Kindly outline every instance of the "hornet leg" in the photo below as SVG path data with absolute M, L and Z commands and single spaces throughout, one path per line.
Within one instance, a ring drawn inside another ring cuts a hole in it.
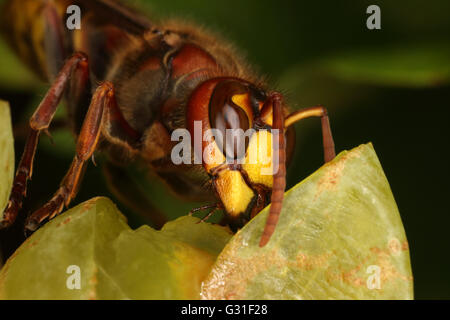
M 79 187 L 88 161 L 92 156 L 98 145 L 102 132 L 106 132 L 111 118 L 110 114 L 117 111 L 114 88 L 111 82 L 104 82 L 95 91 L 90 105 L 79 134 L 76 147 L 76 154 L 70 167 L 59 188 L 51 199 L 42 207 L 30 215 L 26 221 L 25 228 L 30 231 L 36 230 L 44 219 L 48 218 L 51 219 L 62 211 L 64 206 L 68 206 L 73 198 L 75 197 Z
M 17 169 L 8 205 L 3 213 L 3 219 L 0 227 L 9 227 L 15 220 L 19 211 L 22 206 L 23 197 L 26 197 L 27 182 L 31 179 L 33 166 L 34 157 L 40 133 L 44 132 L 48 134 L 48 128 L 56 111 L 57 107 L 66 88 L 72 73 L 76 70 L 80 71 L 80 74 L 88 74 L 87 56 L 81 53 L 77 53 L 70 57 L 66 62 L 47 93 L 31 118 L 29 123 L 30 129 L 23 153 Z

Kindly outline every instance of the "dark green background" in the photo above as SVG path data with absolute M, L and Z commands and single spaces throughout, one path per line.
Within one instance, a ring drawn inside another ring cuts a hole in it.
M 160 17 L 180 17 L 190 19 L 219 32 L 236 44 L 251 64 L 270 80 L 274 87 L 286 93 L 294 109 L 322 103 L 329 109 L 337 150 L 349 149 L 369 141 L 373 143 L 390 183 L 402 217 L 410 246 L 416 298 L 450 298 L 450 209 L 447 201 L 450 197 L 450 173 L 448 157 L 449 140 L 450 76 L 450 1 L 315 1 L 261 0 L 255 1 L 149 0 L 141 2 L 151 14 Z M 30 188 L 30 198 L 24 208 L 24 212 L 34 209 L 50 197 L 70 163 L 73 150 L 73 142 L 69 135 L 53 130 L 56 143 L 53 147 L 46 138 L 42 139 L 35 165 L 35 173 Z M 0 98 L 11 101 L 14 123 L 19 124 L 25 121 L 44 93 L 46 87 L 36 83 L 15 59 L 4 45 L 0 42 Z M 319 121 L 313 119 L 297 124 L 297 152 L 288 172 L 290 187 L 317 169 L 322 163 L 322 153 Z M 154 198 L 160 199 L 157 204 L 173 216 L 186 213 L 196 204 L 174 201 L 161 186 L 152 181 L 145 186 Z M 76 202 L 80 202 L 96 195 L 110 195 L 106 190 L 100 169 L 90 165 L 83 186 Z M 366 7 L 371 4 L 378 4 L 381 9 L 381 30 L 367 30 L 366 25 Z M 13 235 L 20 239 L 22 230 L 18 227 L 1 235 L 5 256 L 14 248 Z M 16 153 L 20 155 L 23 144 L 18 133 Z M 139 219 L 131 214 L 130 221 L 134 226 L 139 225 Z

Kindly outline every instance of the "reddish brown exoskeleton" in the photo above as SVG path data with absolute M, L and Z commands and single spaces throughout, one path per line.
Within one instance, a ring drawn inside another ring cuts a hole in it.
M 264 246 L 274 231 L 281 209 L 285 187 L 286 159 L 293 147 L 292 124 L 306 117 L 321 117 L 325 160 L 330 161 L 336 155 L 326 110 L 320 106 L 304 109 L 289 114 L 281 94 L 270 90 L 248 67 L 231 46 L 216 36 L 196 26 L 175 21 L 167 21 L 155 24 L 132 9 L 112 0 L 9 0 L 2 10 L 3 29 L 12 46 L 23 60 L 44 79 L 51 81 L 52 85 L 30 120 L 30 131 L 16 175 L 9 202 L 3 214 L 3 227 L 10 226 L 15 220 L 26 192 L 27 183 L 32 173 L 34 155 L 40 134 L 47 131 L 61 99 L 65 97 L 72 128 L 77 137 L 76 153 L 71 166 L 54 196 L 42 207 L 29 216 L 25 228 L 35 230 L 45 219 L 54 217 L 67 207 L 76 194 L 88 161 L 96 150 L 106 153 L 114 164 L 142 163 L 168 183 L 177 193 L 197 199 L 216 198 L 217 204 L 211 207 L 224 209 L 230 225 L 242 226 L 271 202 L 270 214 L 259 245 Z M 252 164 L 226 161 L 227 143 L 221 143 L 210 137 L 202 141 L 200 150 L 202 162 L 177 165 L 172 162 L 171 153 L 176 143 L 170 137 L 176 129 L 187 129 L 194 137 L 196 121 L 203 130 L 216 129 L 224 133 L 228 129 L 254 129 L 254 134 L 247 140 L 237 140 L 237 144 L 245 147 L 245 158 L 268 147 L 254 142 L 254 138 L 269 134 L 270 138 L 269 150 L 278 160 L 278 170 L 268 176 L 259 173 L 263 165 L 258 161 Z M 66 25 L 66 10 L 71 4 L 81 8 L 81 29 L 70 30 Z M 156 214 L 153 221 L 160 226 L 165 220 Z

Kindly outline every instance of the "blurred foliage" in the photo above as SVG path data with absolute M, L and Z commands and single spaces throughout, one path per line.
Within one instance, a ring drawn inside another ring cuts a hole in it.
M 450 169 L 447 164 L 448 154 L 448 120 L 450 113 L 448 106 L 450 85 L 449 76 L 450 2 L 445 0 L 377 1 L 324 1 L 264 0 L 230 1 L 134 0 L 130 2 L 145 6 L 151 17 L 180 17 L 193 20 L 222 34 L 233 42 L 254 66 L 277 88 L 285 92 L 293 109 L 319 104 L 323 104 L 329 109 L 337 150 L 348 149 L 365 141 L 373 141 L 397 201 L 411 247 L 411 256 L 415 279 L 415 298 L 450 298 L 450 257 L 442 252 L 450 252 L 450 240 L 447 230 L 450 220 L 449 208 L 447 203 Z M 29 189 L 29 195 L 23 211 L 28 212 L 43 204 L 52 194 L 70 164 L 74 145 L 71 135 L 52 128 L 55 145 L 51 145 L 47 138 L 43 136 L 36 159 L 34 177 Z M 23 145 L 20 141 L 20 127 L 27 119 L 45 92 L 46 87 L 34 82 L 31 76 L 4 45 L 0 42 L 0 98 L 11 101 L 13 118 L 17 133 L 16 154 L 21 154 Z M 318 168 L 322 162 L 322 154 L 319 123 L 313 119 L 298 124 L 296 153 L 288 171 L 288 186 L 292 186 Z M 141 184 L 150 195 L 158 194 L 158 206 L 165 209 L 172 218 L 196 205 L 176 199 L 154 179 Z M 77 198 L 77 203 L 98 195 L 113 197 L 106 186 L 100 170 L 90 165 L 87 171 L 86 180 Z M 366 7 L 371 4 L 378 4 L 381 9 L 381 30 L 367 30 L 366 25 Z M 139 226 L 144 221 L 119 204 L 121 210 L 129 217 L 131 226 Z M 8 239 L 13 232 L 19 240 L 23 231 L 18 227 L 1 235 Z M 12 253 L 14 245 L 3 245 L 6 256 Z M 135 180 L 143 175 L 131 168 Z
M 422 87 L 442 85 L 450 82 L 450 44 L 429 44 L 422 47 L 407 46 L 386 48 L 369 48 L 331 57 L 319 64 L 322 71 L 327 72 L 338 79 L 360 82 L 366 82 L 377 85 L 384 85 L 412 87 Z
M 160 232 L 145 225 L 135 230 L 129 229 L 125 219 L 110 200 L 103 198 L 94 198 L 63 213 L 42 227 L 23 243 L 0 271 L 0 299 L 250 299 L 413 299 L 412 279 L 408 244 L 396 204 L 375 152 L 370 144 L 343 153 L 286 193 L 285 203 L 276 231 L 266 247 L 260 249 L 259 241 L 268 212 L 267 208 L 234 236 L 228 228 L 208 223 L 199 223 L 200 219 L 186 216 L 166 224 Z M 71 286 L 79 285 L 78 290 L 67 290 Z
M 10 192 L 14 175 L 14 143 L 12 131 L 11 120 L 8 102 L 0 101 L 0 174 L 0 212 L 3 212 L 4 208 L 6 207 Z M 1 216 L 0 221 L 1 223 Z
M 1 63 L 2 69 L 0 72 L 0 83 L 3 88 L 12 90 L 17 89 L 36 89 L 38 86 L 37 77 L 34 76 L 17 58 L 14 54 L 11 49 L 2 42 L 2 45 L 0 45 L 0 56 L 2 59 Z M 8 71 L 14 71 L 12 72 L 6 72 Z

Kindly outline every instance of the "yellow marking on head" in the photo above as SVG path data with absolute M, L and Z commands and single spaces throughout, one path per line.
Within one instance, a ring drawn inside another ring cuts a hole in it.
M 272 134 L 267 130 L 261 130 L 256 132 L 251 136 L 246 154 L 245 162 L 242 166 L 243 169 L 247 174 L 251 182 L 254 183 L 262 184 L 272 189 L 273 182 L 272 153 Z
M 242 93 L 244 94 L 237 94 L 232 96 L 232 101 L 237 105 L 243 108 L 248 105 L 249 105 L 249 98 L 247 93 Z
M 249 120 L 249 124 L 251 128 L 253 121 L 253 112 L 251 104 L 248 93 L 242 93 L 244 94 L 239 94 L 233 95 L 231 99 L 233 103 L 242 108 L 246 113 Z
M 216 190 L 228 214 L 233 217 L 236 217 L 245 212 L 251 201 L 254 196 L 253 191 L 248 187 L 239 171 L 225 169 L 219 173 L 218 177 L 215 181 Z
M 204 163 L 204 166 L 207 172 L 210 173 L 212 169 L 217 167 L 222 164 L 226 162 L 226 158 L 223 153 L 219 148 L 217 144 L 213 139 L 212 141 L 208 143 L 206 147 L 203 150 L 201 155 Z
M 262 121 L 266 124 L 270 126 L 272 126 L 273 122 L 273 113 L 271 108 L 268 113 L 267 111 L 266 114 L 262 114 L 261 117 Z

